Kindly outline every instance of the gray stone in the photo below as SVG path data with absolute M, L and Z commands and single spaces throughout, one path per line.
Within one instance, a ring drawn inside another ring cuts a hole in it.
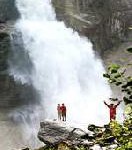
M 44 121 L 46 122 L 41 122 L 40 125 L 40 129 L 38 133 L 38 137 L 40 140 L 41 141 L 45 143 L 46 144 L 51 145 L 55 145 L 61 143 L 59 142 L 64 142 L 68 144 L 69 145 L 78 145 L 82 143 L 84 144 L 84 143 L 88 145 L 92 143 L 90 141 L 90 143 L 85 140 L 86 139 L 81 139 L 81 136 L 87 133 L 82 130 L 77 128 L 69 127 L 66 125 L 62 123 L 60 123 L 53 121 Z
M 69 26 L 78 31 L 82 34 L 88 36 L 88 38 L 92 41 L 94 45 L 94 49 L 98 50 L 102 55 L 105 50 L 108 50 L 114 48 L 112 47 L 118 46 L 123 42 L 129 42 L 132 37 L 132 30 L 128 29 L 131 27 L 132 23 L 131 17 L 132 15 L 132 5 L 131 0 L 79 0 L 62 0 L 64 1 L 56 0 L 52 0 L 54 5 L 58 20 L 64 20 L 67 26 Z

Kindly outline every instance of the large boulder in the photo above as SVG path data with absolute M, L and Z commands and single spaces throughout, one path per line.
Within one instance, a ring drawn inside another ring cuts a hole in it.
M 67 126 L 65 123 L 61 123 L 54 121 L 45 121 L 40 123 L 40 129 L 38 133 L 38 137 L 40 140 L 41 141 L 47 145 L 53 145 L 55 146 L 59 144 L 60 143 L 64 142 L 71 146 L 71 145 L 75 147 L 76 146 L 82 143 L 84 143 L 88 145 L 92 144 L 90 143 L 86 140 L 81 138 L 83 136 L 88 133 L 86 133 L 86 132 L 78 128 L 75 128 Z
M 38 137 L 40 141 L 42 141 L 45 145 L 46 143 L 45 148 L 55 148 L 58 150 L 62 150 L 63 148 L 61 147 L 67 147 L 68 150 L 74 149 L 78 149 L 81 147 L 88 149 L 95 149 L 100 150 L 98 149 L 104 148 L 112 150 L 111 146 L 112 147 L 117 147 L 117 142 L 116 144 L 115 137 L 111 134 L 111 130 L 109 126 L 110 125 L 105 125 L 102 127 L 90 124 L 87 131 L 83 131 L 82 129 L 76 128 L 70 126 L 66 123 L 62 122 L 50 121 L 45 121 L 40 123 L 40 128 L 38 133 Z M 64 149 L 65 150 L 66 148 Z

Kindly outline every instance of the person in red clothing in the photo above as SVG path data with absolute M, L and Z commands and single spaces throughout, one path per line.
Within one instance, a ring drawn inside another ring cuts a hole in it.
M 66 105 L 65 107 L 64 102 L 61 107 L 62 117 L 62 121 L 66 121 Z
M 58 120 L 61 120 L 62 113 L 60 104 L 58 104 L 57 107 L 58 116 Z
M 117 104 L 117 105 L 112 104 L 108 105 L 104 100 L 104 105 L 105 103 L 106 107 L 107 105 L 110 111 L 110 121 L 117 119 L 116 118 L 116 110 L 117 106 L 122 102 L 120 100 Z M 110 97 L 110 99 L 111 99 L 111 98 Z

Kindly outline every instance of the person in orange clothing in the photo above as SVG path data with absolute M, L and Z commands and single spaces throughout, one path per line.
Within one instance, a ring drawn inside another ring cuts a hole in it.
M 57 107 L 58 116 L 58 120 L 61 120 L 62 113 L 60 104 L 58 104 Z
M 105 103 L 106 107 L 107 105 L 110 111 L 110 121 L 117 119 L 116 118 L 116 110 L 117 106 L 122 102 L 120 100 L 117 104 L 117 105 L 112 104 L 108 105 L 104 100 L 104 105 Z M 110 99 L 111 99 L 111 98 L 110 97 Z
M 64 104 L 64 102 L 61 107 L 62 117 L 62 121 L 66 121 L 66 110 L 67 112 L 66 107 Z

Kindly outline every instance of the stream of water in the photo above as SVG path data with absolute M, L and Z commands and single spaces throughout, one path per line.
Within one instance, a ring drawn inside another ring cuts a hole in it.
M 11 116 L 18 120 L 22 118 L 23 121 L 26 115 L 29 117 L 31 121 L 30 123 L 25 119 L 24 123 L 29 125 L 30 130 L 29 135 L 36 134 L 37 132 L 32 128 L 30 124 L 39 124 L 40 119 L 48 119 L 52 120 L 57 118 L 57 114 L 56 109 L 58 103 L 62 104 L 63 102 L 67 107 L 67 120 L 68 124 L 75 125 L 81 127 L 86 126 L 90 123 L 95 123 L 99 125 L 106 123 L 109 121 L 108 111 L 106 107 L 103 103 L 103 100 L 110 98 L 111 92 L 109 86 L 105 80 L 102 75 L 105 71 L 101 59 L 96 56 L 95 55 L 92 44 L 88 39 L 84 37 L 80 37 L 78 33 L 74 31 L 70 28 L 67 28 L 64 23 L 56 20 L 55 13 L 50 0 L 16 0 L 16 6 L 21 16 L 15 25 L 15 30 L 21 34 L 22 41 L 25 54 L 29 54 L 27 58 L 31 60 L 32 67 L 30 67 L 30 62 L 27 67 L 24 63 L 19 63 L 19 61 L 26 62 L 23 60 L 21 55 L 17 55 L 18 61 L 15 65 L 20 67 L 10 67 L 10 72 L 14 77 L 16 81 L 19 81 L 24 84 L 31 84 L 37 90 L 40 97 L 38 100 L 40 107 L 31 105 L 24 108 L 17 109 L 11 113 Z M 14 52 L 18 53 L 20 49 Z M 25 68 L 31 71 L 25 71 Z M 28 113 L 32 110 L 32 114 Z M 36 118 L 41 118 L 37 120 Z

